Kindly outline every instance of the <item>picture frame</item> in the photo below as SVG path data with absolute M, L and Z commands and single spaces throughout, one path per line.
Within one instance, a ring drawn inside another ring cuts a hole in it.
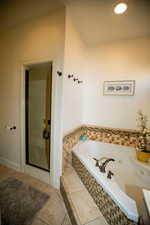
M 133 96 L 135 92 L 135 80 L 124 80 L 120 81 L 104 81 L 103 90 L 103 95 L 120 96 Z

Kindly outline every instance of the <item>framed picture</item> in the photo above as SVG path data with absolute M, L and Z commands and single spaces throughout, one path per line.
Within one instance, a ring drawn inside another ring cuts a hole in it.
M 103 92 L 104 95 L 113 95 L 118 96 L 116 95 L 123 96 L 133 96 L 135 91 L 135 80 L 124 80 L 122 81 L 104 81 Z

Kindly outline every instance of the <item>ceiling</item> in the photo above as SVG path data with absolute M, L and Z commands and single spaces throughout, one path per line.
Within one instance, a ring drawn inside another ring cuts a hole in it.
M 104 42 L 120 40 L 125 39 L 131 39 L 140 37 L 150 35 L 150 0 L 122 0 L 121 2 L 128 2 L 128 10 L 123 14 L 117 15 L 113 13 L 113 9 L 116 4 L 121 1 L 115 0 L 66 0 L 70 8 L 70 13 L 73 19 L 73 21 L 82 38 L 86 43 L 91 44 L 96 44 L 100 42 Z
M 150 35 L 150 0 L 0 0 L 0 26 L 1 30 L 16 25 L 23 23 L 27 20 L 40 16 L 45 15 L 59 8 L 64 7 L 64 3 L 68 5 L 70 10 L 70 14 L 75 25 L 83 41 L 89 44 L 97 44 L 101 42 L 115 41 L 117 40 L 138 38 L 139 37 Z M 116 3 L 121 1 L 128 3 L 128 10 L 123 14 L 119 15 L 113 14 L 113 9 Z
M 11 26 L 17 25 L 23 23 L 27 20 L 32 19 L 32 18 L 48 14 L 50 12 L 62 7 L 64 7 L 64 5 L 61 0 L 0 0 L 0 26 L 2 30 Z

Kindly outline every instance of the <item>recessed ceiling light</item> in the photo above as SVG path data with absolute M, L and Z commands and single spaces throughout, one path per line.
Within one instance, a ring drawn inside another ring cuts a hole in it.
M 127 4 L 125 3 L 120 3 L 116 5 L 114 9 L 114 11 L 116 14 L 120 14 L 124 13 L 127 9 Z

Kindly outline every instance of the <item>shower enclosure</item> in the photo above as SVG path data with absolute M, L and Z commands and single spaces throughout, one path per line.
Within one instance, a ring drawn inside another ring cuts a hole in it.
M 52 63 L 41 63 L 43 64 L 38 64 L 27 66 L 27 69 L 25 71 L 25 98 L 26 104 L 25 108 L 26 140 L 26 164 L 48 171 L 50 170 L 50 148 L 51 126 L 51 101 L 52 79 Z

